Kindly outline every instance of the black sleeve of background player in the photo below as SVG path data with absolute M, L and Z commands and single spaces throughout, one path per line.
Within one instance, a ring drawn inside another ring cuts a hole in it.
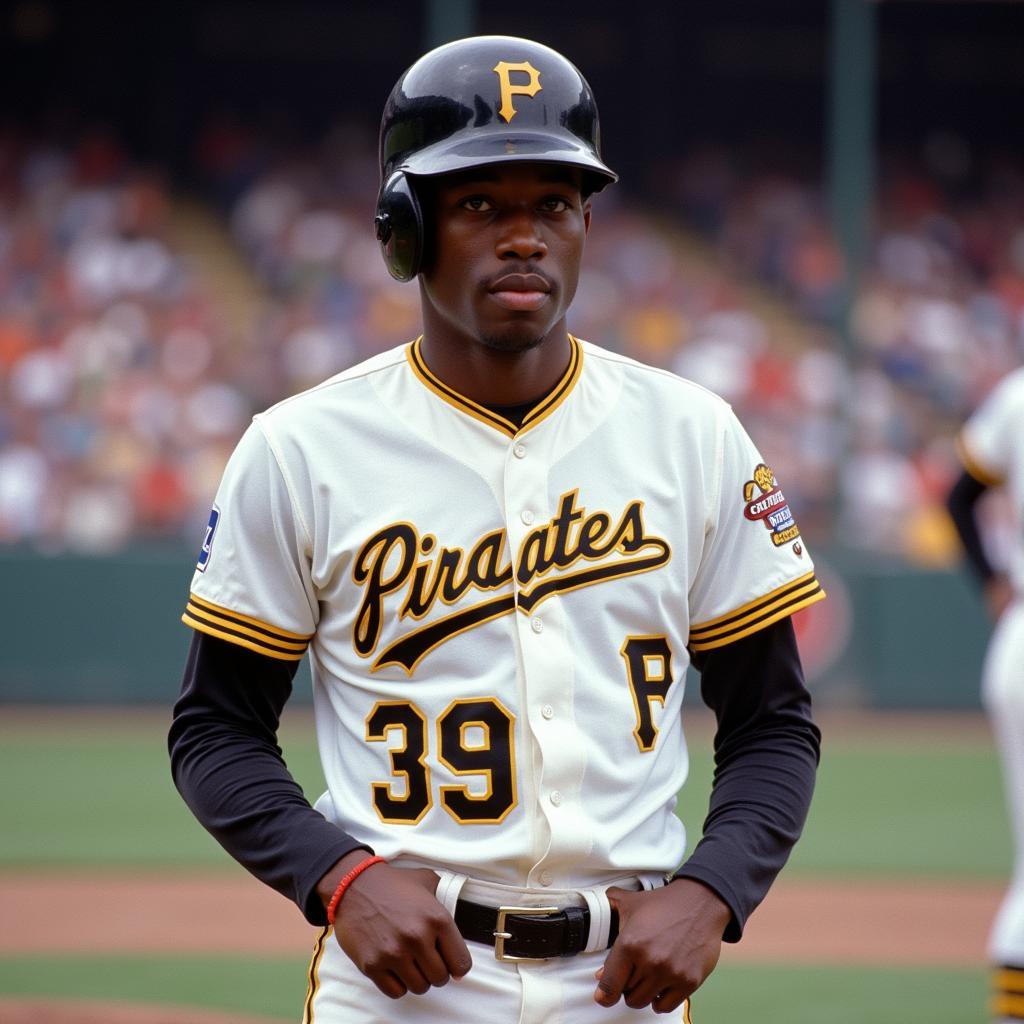
M 281 712 L 290 695 L 298 663 L 270 658 L 200 632 L 193 633 L 180 696 L 175 706 L 168 739 L 174 783 L 195 816 L 229 853 L 258 878 L 298 904 L 310 924 L 325 925 L 327 916 L 315 888 L 320 878 L 342 855 L 363 846 L 312 808 L 288 770 L 276 738 Z
M 674 877 L 694 878 L 712 888 L 730 907 L 733 917 L 725 932 L 724 941 L 738 942 L 747 919 L 764 897 L 802 831 L 811 800 L 820 750 L 820 732 L 814 723 L 791 619 L 787 618 L 749 636 L 694 657 L 694 665 L 701 673 L 701 697 L 716 714 L 717 728 L 714 744 L 715 771 L 709 806 L 702 839 Z
M 993 578 L 995 571 L 985 552 L 976 516 L 976 503 L 989 487 L 975 478 L 969 473 L 964 471 L 953 486 L 947 498 L 947 508 L 961 541 L 968 561 L 977 578 L 984 584 Z

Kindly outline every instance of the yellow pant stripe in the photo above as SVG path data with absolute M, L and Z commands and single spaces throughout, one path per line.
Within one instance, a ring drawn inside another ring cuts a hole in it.
M 1014 993 L 1024 995 L 1024 970 L 1009 968 L 1002 968 L 994 971 L 993 982 L 993 988 L 997 991 L 1003 993 Z
M 997 994 L 992 1001 L 992 1010 L 994 1015 L 1024 1020 L 1024 996 L 1005 994 Z
M 308 972 L 308 983 L 306 997 L 304 1003 L 302 1024 L 314 1024 L 313 1015 L 313 1003 L 319 987 L 318 969 L 324 953 L 326 943 L 333 930 L 328 926 L 321 931 L 316 941 Z

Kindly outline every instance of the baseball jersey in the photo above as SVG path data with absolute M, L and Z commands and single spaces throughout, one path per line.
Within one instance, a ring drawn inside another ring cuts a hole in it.
M 296 662 L 308 650 L 312 667 L 316 727 L 327 790 L 316 807 L 345 830 L 390 860 L 441 867 L 506 885 L 570 888 L 598 885 L 624 873 L 672 871 L 685 852 L 685 830 L 673 811 L 688 770 L 681 701 L 689 652 L 709 651 L 752 633 L 824 597 L 782 489 L 725 402 L 690 382 L 572 338 L 570 364 L 559 383 L 520 426 L 456 393 L 431 373 L 416 342 L 379 355 L 256 417 L 230 461 L 219 489 L 184 620 L 196 629 L 276 659 Z
M 1024 367 L 1006 376 L 965 424 L 958 439 L 958 451 L 966 470 L 981 483 L 994 486 L 1004 485 L 1009 493 L 1014 518 L 1008 574 L 1016 592 L 1024 596 Z

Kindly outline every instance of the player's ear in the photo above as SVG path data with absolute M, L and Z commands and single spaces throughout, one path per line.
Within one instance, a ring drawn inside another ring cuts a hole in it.
M 584 198 L 583 205 L 583 213 L 585 233 L 589 233 L 591 222 L 592 202 L 589 196 Z

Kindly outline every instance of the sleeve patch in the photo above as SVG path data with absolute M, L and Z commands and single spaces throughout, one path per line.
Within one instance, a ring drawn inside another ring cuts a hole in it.
M 769 532 L 771 541 L 778 548 L 795 540 L 800 536 L 800 532 L 784 495 L 771 469 L 763 463 L 756 465 L 752 479 L 745 482 L 743 490 L 744 516 L 749 520 L 755 522 L 760 521 Z
M 214 503 L 211 511 L 196 567 L 198 572 L 205 572 L 212 552 L 212 547 L 221 514 L 219 507 Z

